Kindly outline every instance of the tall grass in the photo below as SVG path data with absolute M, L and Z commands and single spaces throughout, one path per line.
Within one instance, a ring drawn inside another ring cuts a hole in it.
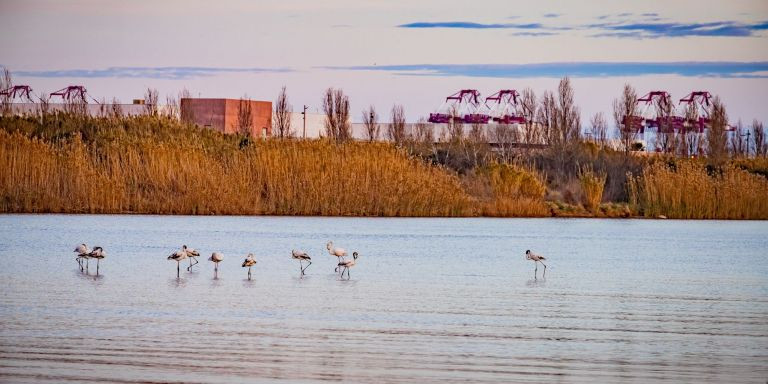
M 326 141 L 258 141 L 241 148 L 233 145 L 222 151 L 184 142 L 174 144 L 148 137 L 88 144 L 78 135 L 54 143 L 0 130 L 0 212 L 48 212 L 204 214 L 353 215 L 392 216 L 459 216 L 473 214 L 470 199 L 462 189 L 456 176 L 407 157 L 388 144 L 355 144 L 336 145 Z
M 484 216 L 517 217 L 536 217 L 549 215 L 549 210 L 543 199 L 546 193 L 546 188 L 543 177 L 534 171 L 518 165 L 508 164 L 492 163 L 488 165 L 477 168 L 473 173 L 464 177 L 463 182 L 466 189 L 476 198 L 478 210 Z
M 632 178 L 629 184 L 633 204 L 644 216 L 653 217 L 664 215 L 671 218 L 690 219 L 768 219 L 768 179 L 758 174 L 751 173 L 731 165 L 718 169 L 712 169 L 697 161 L 680 161 L 671 165 L 661 162 L 652 164 L 645 168 L 640 176 Z
M 580 170 L 578 176 L 582 191 L 582 202 L 585 208 L 591 212 L 596 212 L 599 207 L 602 200 L 607 177 L 605 173 L 595 173 L 592 169 L 584 167 Z

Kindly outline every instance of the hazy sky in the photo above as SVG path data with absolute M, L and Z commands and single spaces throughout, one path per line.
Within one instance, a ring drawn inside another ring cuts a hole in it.
M 84 84 L 93 98 L 126 101 L 141 97 L 147 87 L 157 88 L 162 95 L 175 94 L 184 88 L 204 97 L 242 97 L 273 100 L 284 84 L 296 111 L 304 103 L 317 110 L 325 87 L 341 87 L 350 95 L 354 119 L 359 119 L 360 111 L 371 103 L 385 116 L 393 103 L 402 103 L 411 121 L 438 107 L 447 95 L 461 88 L 477 88 L 485 97 L 500 89 L 531 87 L 538 93 L 555 88 L 561 76 L 571 75 L 584 121 L 599 110 L 609 115 L 611 102 L 627 81 L 641 94 L 654 90 L 668 90 L 677 100 L 693 90 L 708 90 L 724 99 L 732 121 L 768 118 L 768 1 L 507 1 L 287 1 L 121 1 L 1 0 L 0 5 L 0 64 L 13 71 L 16 84 L 30 84 L 37 93 L 53 91 L 70 84 Z

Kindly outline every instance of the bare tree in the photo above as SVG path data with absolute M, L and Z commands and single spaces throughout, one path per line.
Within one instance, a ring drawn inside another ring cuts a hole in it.
M 482 125 L 474 122 L 471 126 L 470 132 L 464 145 L 466 156 L 472 163 L 472 167 L 475 168 L 486 163 L 488 155 L 488 140 Z
M 710 119 L 710 125 L 707 134 L 707 152 L 710 163 L 717 166 L 721 166 L 727 159 L 727 138 L 728 118 L 725 106 L 717 95 L 712 102 L 709 115 Z
M 766 136 L 764 128 L 763 123 L 755 119 L 752 124 L 752 135 L 754 139 L 756 157 L 765 157 L 768 152 L 768 143 L 766 143 Z
M 379 139 L 380 131 L 380 126 L 378 122 L 379 117 L 373 105 L 370 105 L 368 109 L 362 111 L 362 116 L 364 125 L 366 129 L 366 135 L 369 142 L 375 141 Z
M 246 95 L 239 100 L 238 111 L 238 132 L 247 138 L 252 136 L 253 121 L 252 110 L 252 106 L 251 99 Z
M 148 115 L 152 116 L 156 116 L 158 112 L 158 108 L 159 94 L 157 89 L 148 88 L 144 96 L 145 110 Z
M 292 137 L 291 126 L 291 120 L 292 106 L 289 104 L 285 86 L 283 86 L 275 103 L 274 112 L 274 126 L 278 137 L 282 139 L 282 138 Z
M 745 132 L 741 119 L 739 119 L 730 137 L 730 150 L 734 157 L 743 157 L 748 156 L 747 146 L 749 145 L 747 138 L 748 136 Z
M 2 72 L 2 77 L 0 77 L 0 90 L 4 90 L 13 86 L 13 83 L 11 73 L 7 68 L 3 67 Z M 0 99 L 1 112 L 3 116 L 7 116 L 11 111 L 11 103 L 12 101 L 10 95 L 4 94 Z
M 194 123 L 194 113 L 192 108 L 191 108 L 188 103 L 186 108 L 184 108 L 184 104 L 183 99 L 191 99 L 192 95 L 190 91 L 185 88 L 180 91 L 179 96 L 180 107 L 179 116 L 181 121 L 187 123 Z
M 574 92 L 568 77 L 564 77 L 560 82 L 558 88 L 558 100 L 556 118 L 557 116 L 556 132 L 554 145 L 562 147 L 564 149 L 576 141 L 580 139 L 581 126 L 580 125 L 580 109 L 575 105 L 574 96 Z
M 625 84 L 622 95 L 619 99 L 614 99 L 613 106 L 613 116 L 625 154 L 629 154 L 636 137 L 638 128 L 637 125 L 639 123 L 636 118 L 638 114 L 638 107 L 637 94 L 634 88 L 630 84 Z
M 607 123 L 604 116 L 602 112 L 597 112 L 599 113 L 594 114 L 590 121 L 591 127 L 591 132 L 594 139 L 597 144 L 604 148 L 607 143 Z
M 398 146 L 403 144 L 405 142 L 406 138 L 405 126 L 406 122 L 405 116 L 404 109 L 402 105 L 393 105 L 391 112 L 391 123 L 387 129 L 387 135 L 390 141 L 394 142 Z
M 672 107 L 671 100 L 664 98 L 657 98 L 654 103 L 654 107 L 656 111 L 656 115 L 659 122 L 656 140 L 656 148 L 663 153 L 675 153 L 676 140 L 674 128 L 672 125 Z
M 513 127 L 508 124 L 497 124 L 490 133 L 489 131 L 491 140 L 497 145 L 497 153 L 502 162 L 507 163 L 511 162 L 513 155 L 513 145 L 516 141 L 517 132 Z M 527 134 L 527 130 L 523 135 Z
M 177 96 L 171 95 L 166 95 L 166 107 L 164 111 L 164 115 L 169 118 L 174 119 L 180 119 L 180 113 L 179 100 Z
M 351 136 L 349 120 L 349 98 L 344 94 L 342 89 L 338 89 L 328 88 L 324 94 L 323 103 L 323 109 L 326 116 L 325 126 L 328 137 L 340 143 L 349 140 Z
M 551 145 L 553 141 L 553 136 L 555 131 L 555 127 L 557 123 L 557 105 L 553 93 L 550 91 L 545 91 L 542 97 L 538 114 L 538 122 L 541 128 L 541 135 L 544 144 Z
M 525 88 L 522 93 L 521 98 L 521 107 L 520 114 L 525 120 L 524 124 L 523 141 L 529 149 L 532 144 L 537 144 L 541 142 L 541 133 L 539 129 L 541 125 L 536 122 L 539 106 L 535 93 L 531 88 Z M 500 132 L 505 139 L 507 137 L 509 132 Z M 501 131 L 509 131 L 506 128 Z

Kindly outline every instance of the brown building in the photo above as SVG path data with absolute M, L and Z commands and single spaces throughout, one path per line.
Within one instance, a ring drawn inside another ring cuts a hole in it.
M 272 103 L 268 101 L 253 101 L 233 99 L 189 98 L 182 98 L 180 104 L 182 120 L 213 129 L 226 133 L 236 133 L 241 131 L 240 122 L 241 102 L 244 110 L 250 105 L 251 124 L 250 129 L 252 137 L 266 137 L 271 136 Z

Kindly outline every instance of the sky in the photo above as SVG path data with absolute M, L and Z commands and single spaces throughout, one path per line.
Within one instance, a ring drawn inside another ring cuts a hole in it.
M 71 84 L 84 85 L 93 98 L 126 102 L 142 97 L 147 88 L 156 88 L 163 98 L 186 89 L 196 96 L 274 100 L 283 85 L 296 112 L 306 103 L 310 111 L 319 111 L 325 88 L 342 88 L 350 98 L 353 119 L 359 121 L 363 109 L 373 104 L 386 121 L 393 104 L 402 104 L 410 122 L 437 109 L 448 95 L 460 89 L 478 89 L 485 97 L 501 89 L 533 89 L 537 95 L 556 88 L 561 77 L 570 76 L 584 123 L 598 111 L 610 117 L 611 104 L 628 82 L 642 95 L 653 90 L 667 90 L 676 100 L 695 90 L 707 90 L 723 99 L 732 122 L 768 119 L 768 1 L 517 1 L 413 1 L 353 1 L 331 0 L 233 1 L 1 0 L 0 5 L 0 64 L 12 72 L 15 84 L 29 84 L 36 93 L 49 93 Z

